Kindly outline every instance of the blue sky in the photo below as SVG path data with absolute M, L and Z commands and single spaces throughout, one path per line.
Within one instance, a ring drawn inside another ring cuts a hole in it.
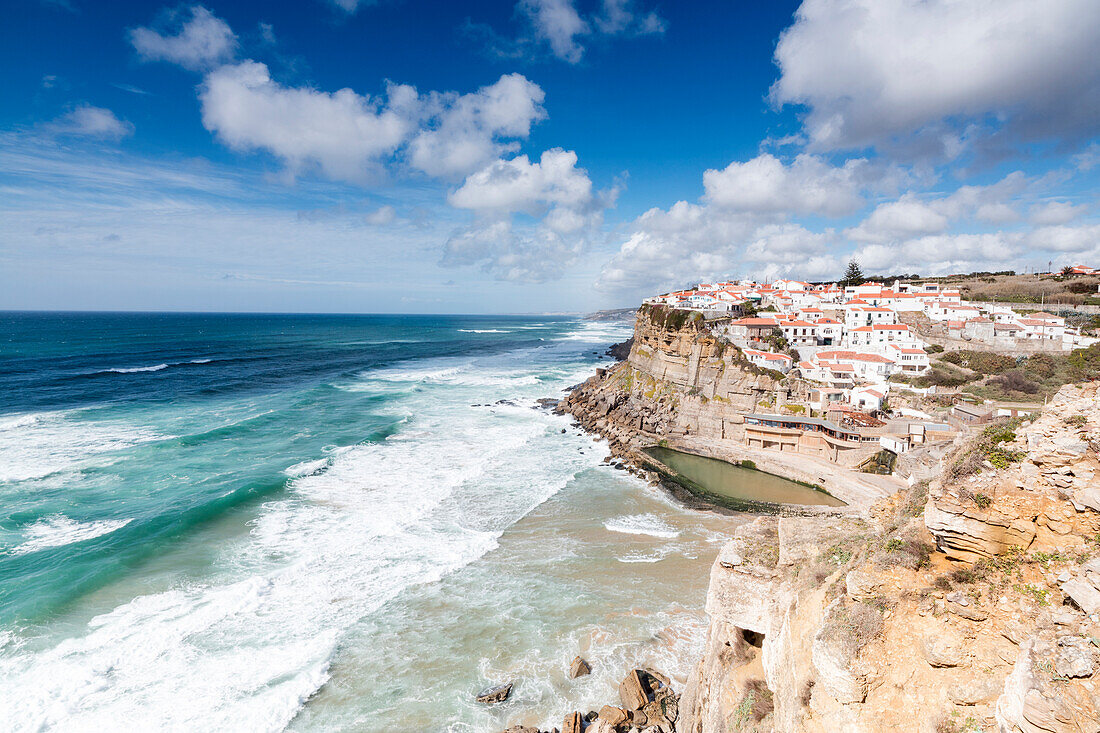
M 718 276 L 834 278 L 853 255 L 871 271 L 936 273 L 1100 262 L 1100 225 L 1095 217 L 1100 125 L 1100 4 L 1084 0 L 809 0 L 798 2 L 659 3 L 642 0 L 519 0 L 465 4 L 388 0 L 302 0 L 292 3 L 209 2 L 203 5 L 75 0 L 8 0 L 0 42 L 6 84 L 0 95 L 0 308 L 415 312 L 571 312 L 632 304 L 649 292 Z

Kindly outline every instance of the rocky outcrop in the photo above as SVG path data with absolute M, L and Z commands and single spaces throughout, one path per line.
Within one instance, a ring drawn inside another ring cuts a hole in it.
M 689 436 L 722 440 L 739 438 L 743 429 L 742 413 L 755 410 L 761 402 L 773 405 L 805 390 L 799 380 L 785 380 L 781 374 L 752 366 L 735 347 L 718 340 L 699 319 L 670 322 L 655 320 L 648 309 L 638 313 L 630 352 L 623 362 L 578 386 L 562 403 L 561 409 L 574 415 L 585 428 L 605 436 L 616 450 Z
M 704 654 L 690 678 L 681 702 L 681 730 L 703 733 L 731 730 L 824 731 L 871 731 L 1054 733 L 1100 730 L 1100 536 L 1099 513 L 1083 501 L 1095 487 L 1100 428 L 1097 383 L 1065 387 L 1035 422 L 1016 426 L 1014 436 L 1001 432 L 992 452 L 974 458 L 967 450 L 991 442 L 960 442 L 929 488 L 920 483 L 876 506 L 867 520 L 811 517 L 761 518 L 738 529 L 713 564 L 706 610 L 711 620 Z M 762 708 L 755 704 L 765 692 L 770 702 Z
M 1100 531 L 1100 464 L 1095 446 L 1100 442 L 1100 409 L 1096 383 L 1063 388 L 1034 423 L 990 428 L 976 438 L 964 441 L 946 460 L 948 469 L 932 483 L 925 520 L 940 549 L 950 557 L 971 562 L 1017 549 L 1083 548 L 1086 539 Z

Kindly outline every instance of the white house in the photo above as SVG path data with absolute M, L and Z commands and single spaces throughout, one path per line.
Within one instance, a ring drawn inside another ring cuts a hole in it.
M 894 360 L 900 373 L 907 375 L 920 375 L 930 370 L 930 358 L 923 348 L 912 347 L 896 344 L 888 344 L 885 355 Z
M 752 349 L 744 349 L 743 352 L 750 362 L 758 366 L 779 371 L 785 374 L 791 369 L 793 362 L 792 357 L 784 354 L 770 352 L 766 352 Z

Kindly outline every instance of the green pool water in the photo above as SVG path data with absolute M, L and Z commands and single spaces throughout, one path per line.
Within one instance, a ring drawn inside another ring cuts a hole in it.
M 738 466 L 722 460 L 697 455 L 663 447 L 657 446 L 645 449 L 647 453 L 686 480 L 687 489 L 702 489 L 702 493 L 729 500 L 733 504 L 744 502 L 761 502 L 771 504 L 788 504 L 826 506 L 846 506 L 844 502 L 820 490 L 766 472 Z

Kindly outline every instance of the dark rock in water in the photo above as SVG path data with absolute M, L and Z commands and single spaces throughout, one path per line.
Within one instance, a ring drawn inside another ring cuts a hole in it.
M 562 428 L 560 432 L 562 433 L 560 434 L 564 434 L 568 431 L 564 428 Z
M 513 407 L 517 406 L 515 402 L 511 400 L 505 399 L 501 399 L 496 402 L 495 405 L 513 406 Z
M 606 354 L 619 361 L 623 361 L 628 357 L 634 342 L 634 338 L 632 335 L 628 340 L 611 346 L 607 351 Z
M 502 733 L 543 733 L 538 728 L 520 725 L 515 725 L 504 730 Z
M 583 727 L 583 718 L 579 712 L 574 711 L 565 717 L 562 729 L 562 733 L 582 733 Z
M 573 679 L 590 674 L 591 668 L 588 662 L 580 656 L 576 656 L 573 660 L 570 667 L 570 678 Z
M 555 398 L 542 398 L 536 401 L 537 409 L 552 409 L 558 406 L 560 400 Z
M 510 682 L 503 685 L 488 688 L 480 692 L 476 697 L 477 702 L 489 704 L 497 703 L 505 701 L 509 696 L 514 684 Z

